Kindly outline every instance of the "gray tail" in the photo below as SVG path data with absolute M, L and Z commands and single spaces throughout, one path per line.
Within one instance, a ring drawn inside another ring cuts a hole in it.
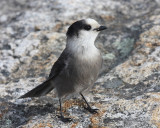
M 18 98 L 20 98 L 35 97 L 43 96 L 50 92 L 53 88 L 54 90 L 54 86 L 50 83 L 52 83 L 51 80 L 46 80 L 46 81 L 36 87 L 30 91 Z

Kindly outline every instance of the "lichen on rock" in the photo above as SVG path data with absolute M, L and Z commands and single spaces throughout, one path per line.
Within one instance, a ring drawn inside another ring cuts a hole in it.
M 132 0 L 100 0 L 102 1 L 90 0 L 61 0 L 57 1 L 51 0 L 1 0 L 0 9 L 0 72 L 0 127 L 5 128 L 19 127 L 30 128 L 32 127 L 37 128 L 42 127 L 47 128 L 70 127 L 74 128 L 103 127 L 113 128 L 118 127 L 129 128 L 133 127 L 146 128 L 160 128 L 160 38 L 160 1 L 156 0 L 152 1 L 148 0 L 142 0 L 138 1 Z M 102 32 L 96 40 L 96 46 L 101 50 L 104 61 L 102 72 L 94 86 L 87 96 L 87 99 L 93 107 L 99 109 L 98 114 L 92 115 L 82 108 L 84 104 L 80 98 L 67 100 L 63 103 L 65 115 L 74 119 L 71 123 L 65 124 L 58 119 L 56 115 L 59 113 L 59 104 L 54 91 L 43 97 L 37 98 L 18 99 L 18 97 L 35 87 L 47 78 L 52 66 L 59 56 L 62 51 L 65 47 L 65 42 L 66 38 L 65 34 L 70 24 L 77 20 L 87 18 L 92 18 L 108 27 L 107 31 Z

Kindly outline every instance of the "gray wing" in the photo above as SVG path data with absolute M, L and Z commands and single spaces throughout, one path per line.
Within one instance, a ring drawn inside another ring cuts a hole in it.
M 53 86 L 51 81 L 55 79 L 61 72 L 65 67 L 66 65 L 66 60 L 67 60 L 69 55 L 66 52 L 66 50 L 64 50 L 58 59 L 54 64 L 49 75 L 48 79 L 44 82 L 33 89 L 20 97 L 20 98 L 35 97 L 43 96 L 50 92 L 53 88 L 54 90 L 54 86 Z
M 49 78 L 47 79 L 52 79 L 58 76 L 62 70 L 63 70 L 66 65 L 66 62 L 69 56 L 69 54 L 67 54 L 66 50 L 64 50 L 58 59 L 54 64 L 49 75 Z

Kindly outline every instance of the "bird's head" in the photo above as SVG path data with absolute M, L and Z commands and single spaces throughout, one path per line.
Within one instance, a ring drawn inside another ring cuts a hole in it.
M 83 19 L 85 20 L 80 20 L 75 22 L 69 27 L 66 36 L 67 34 L 67 38 L 72 39 L 72 38 L 77 39 L 86 40 L 84 39 L 89 39 L 95 41 L 96 38 L 99 32 L 106 29 L 108 27 L 104 26 L 101 26 L 98 22 L 93 19 Z

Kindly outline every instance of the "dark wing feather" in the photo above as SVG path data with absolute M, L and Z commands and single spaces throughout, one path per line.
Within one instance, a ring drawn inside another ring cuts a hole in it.
M 58 59 L 54 64 L 49 75 L 49 79 L 52 78 L 54 78 L 59 75 L 59 74 L 65 66 L 66 65 L 66 61 L 68 57 L 68 54 L 64 51 L 66 50 L 64 50 L 61 55 Z
M 66 50 L 64 50 L 58 59 L 54 64 L 52 68 L 48 79 L 44 82 L 33 89 L 20 97 L 20 98 L 35 97 L 43 96 L 50 92 L 53 88 L 54 90 L 54 86 L 53 86 L 51 81 L 55 79 L 53 78 L 56 78 L 64 68 L 66 64 L 67 63 L 65 63 L 68 57 L 68 54 L 64 51 Z

